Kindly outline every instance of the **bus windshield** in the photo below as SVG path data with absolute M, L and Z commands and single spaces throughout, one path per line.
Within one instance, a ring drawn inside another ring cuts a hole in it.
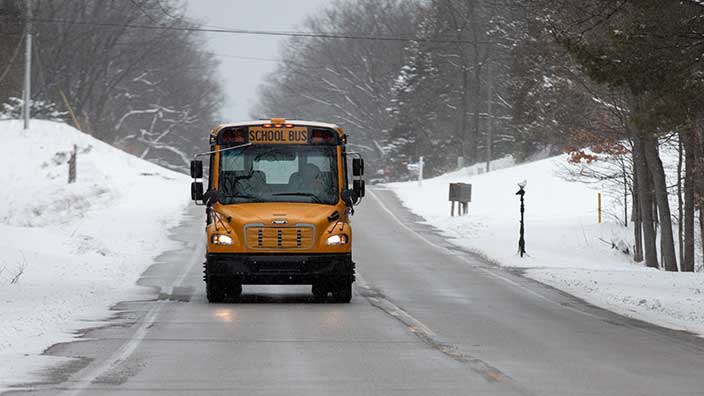
M 219 190 L 221 203 L 226 204 L 253 202 L 298 202 L 336 205 L 339 199 L 336 146 L 280 145 L 248 145 L 241 148 L 220 152 Z

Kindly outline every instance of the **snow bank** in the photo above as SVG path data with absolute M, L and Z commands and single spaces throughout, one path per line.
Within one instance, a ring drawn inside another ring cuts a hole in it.
M 29 131 L 23 131 L 20 121 L 0 121 L 0 203 L 0 390 L 10 384 L 32 380 L 27 374 L 54 362 L 57 358 L 38 356 L 48 345 L 73 339 L 79 329 L 97 325 L 112 314 L 107 308 L 120 300 L 151 297 L 150 291 L 135 285 L 136 280 L 157 255 L 173 246 L 167 239 L 166 229 L 177 224 L 188 200 L 187 177 L 129 155 L 64 124 L 34 120 Z M 77 183 L 68 185 L 68 154 L 74 144 L 78 146 Z
M 480 174 L 477 167 L 467 168 L 424 181 L 421 187 L 415 182 L 389 184 L 408 208 L 442 231 L 452 243 L 482 255 L 502 266 L 524 268 L 528 276 L 582 298 L 591 303 L 622 314 L 668 327 L 704 334 L 704 273 L 666 273 L 634 263 L 629 256 L 612 247 L 612 243 L 632 246 L 633 230 L 606 218 L 603 224 L 597 224 L 597 192 L 603 186 L 569 182 L 558 176 L 567 160 L 564 155 Z M 473 184 L 473 200 L 468 217 L 451 217 L 447 185 L 452 182 L 464 182 Z M 527 257 L 521 258 L 517 253 L 519 218 L 518 182 L 527 179 L 525 224 Z M 623 207 L 604 198 L 605 212 L 621 212 Z M 510 165 L 511 161 L 505 158 L 496 165 Z

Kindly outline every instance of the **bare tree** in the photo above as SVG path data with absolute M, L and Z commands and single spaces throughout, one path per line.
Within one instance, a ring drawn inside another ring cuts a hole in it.
M 198 25 L 183 18 L 181 3 L 173 0 L 96 1 L 38 0 L 33 2 L 36 19 L 37 64 L 35 81 L 39 82 L 35 95 L 63 105 L 62 95 L 66 96 L 84 131 L 109 143 L 116 144 L 137 155 L 176 169 L 186 169 L 187 155 L 202 143 L 204 134 L 215 123 L 222 100 L 222 93 L 215 77 L 217 64 L 203 48 L 202 37 L 188 29 Z M 142 28 L 138 26 L 159 26 L 165 29 Z
M 317 38 L 292 38 L 284 45 L 281 56 L 283 61 L 261 89 L 259 102 L 252 112 L 255 117 L 279 115 L 327 120 L 337 123 L 346 128 L 353 137 L 353 144 L 362 144 L 354 148 L 365 151 L 374 158 L 382 156 L 381 144 L 390 129 L 390 123 L 385 109 L 388 107 L 393 80 L 403 60 L 404 42 L 392 40 L 377 40 L 335 39 L 321 37 Z M 417 4 L 413 1 L 387 0 L 365 0 L 361 1 L 342 1 L 308 18 L 304 25 L 307 30 L 320 33 L 333 32 L 344 34 L 377 37 L 402 37 L 412 31 Z

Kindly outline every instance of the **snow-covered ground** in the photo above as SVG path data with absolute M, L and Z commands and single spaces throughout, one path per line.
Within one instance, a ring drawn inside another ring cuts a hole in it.
M 0 280 L 0 391 L 11 384 L 32 380 L 31 373 L 55 362 L 56 358 L 39 355 L 51 344 L 72 340 L 80 329 L 95 326 L 111 316 L 110 305 L 123 300 L 153 297 L 150 290 L 136 286 L 135 282 L 156 256 L 173 246 L 167 238 L 167 229 L 178 223 L 189 196 L 187 177 L 129 155 L 63 124 L 34 120 L 29 131 L 24 131 L 20 121 L 0 121 Z M 74 144 L 78 146 L 77 183 L 67 185 L 68 155 Z
M 479 174 L 477 165 L 423 181 L 422 187 L 415 182 L 389 184 L 408 208 L 442 231 L 452 243 L 480 254 L 501 266 L 524 268 L 528 276 L 579 297 L 591 303 L 627 316 L 669 327 L 704 334 L 704 273 L 666 273 L 634 263 L 629 256 L 612 247 L 612 242 L 622 246 L 632 245 L 633 231 L 607 216 L 602 224 L 597 224 L 597 194 L 603 186 L 569 182 L 559 176 L 568 158 L 563 155 L 515 166 L 510 159 L 499 160 L 491 173 Z M 473 184 L 473 194 L 468 217 L 451 217 L 447 185 L 452 182 L 464 182 Z M 517 253 L 519 218 L 518 182 L 527 179 L 525 224 L 527 257 L 521 258 Z M 617 214 L 624 209 L 616 203 L 604 198 L 604 211 Z

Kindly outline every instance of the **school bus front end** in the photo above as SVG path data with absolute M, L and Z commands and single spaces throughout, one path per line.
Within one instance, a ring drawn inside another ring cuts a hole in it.
M 349 178 L 347 173 L 348 157 L 352 155 L 346 151 L 346 136 L 338 126 L 322 123 L 274 119 L 219 126 L 210 133 L 210 151 L 199 155 L 209 159 L 208 187 L 205 192 L 201 181 L 203 177 L 202 160 L 192 161 L 192 199 L 206 206 L 206 226 L 207 248 L 204 276 L 208 301 L 215 302 L 239 298 L 243 284 L 310 284 L 316 300 L 325 300 L 330 293 L 336 302 L 350 302 L 356 267 L 352 259 L 352 237 L 351 217 L 354 212 L 353 206 L 364 195 L 363 162 L 360 157 L 351 159 L 353 174 Z

